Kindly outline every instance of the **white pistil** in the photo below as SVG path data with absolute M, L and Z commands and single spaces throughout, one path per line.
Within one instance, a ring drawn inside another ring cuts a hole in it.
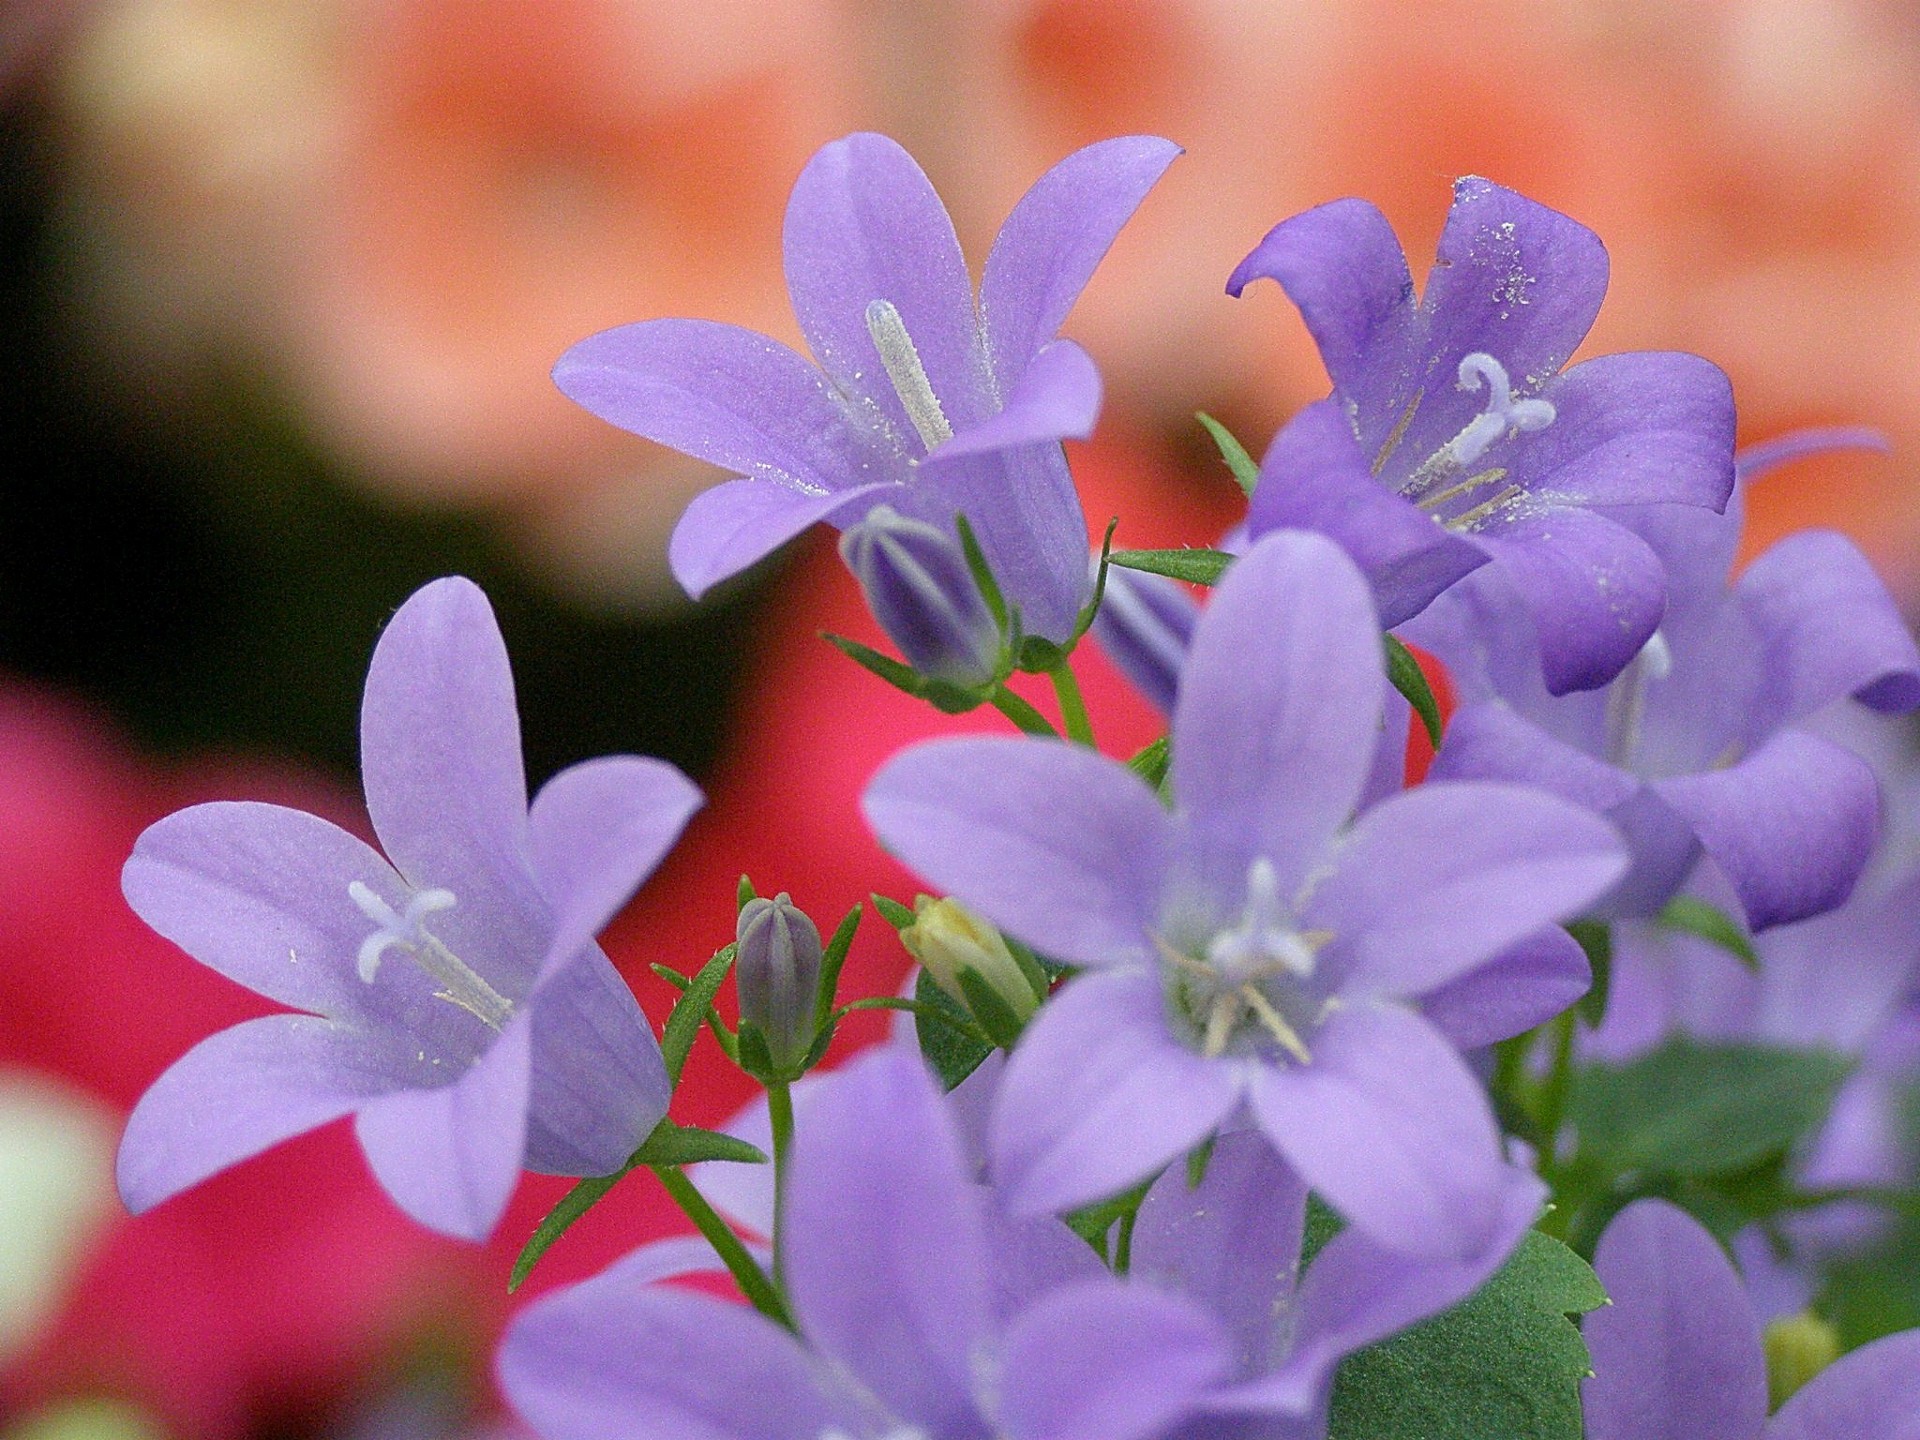
M 355 880 L 347 885 L 348 896 L 365 916 L 378 927 L 359 947 L 356 967 L 362 983 L 373 984 L 388 948 L 399 948 L 413 958 L 420 968 L 443 987 L 434 997 L 455 1004 L 497 1031 L 513 1011 L 510 1003 L 424 927 L 426 916 L 453 908 L 458 898 L 449 890 L 432 888 L 415 892 L 399 913 L 362 881 Z
M 897 308 L 884 298 L 870 301 L 865 314 L 866 325 L 882 364 L 914 428 L 929 451 L 953 437 L 953 431 L 933 389 L 923 363 Z
M 1672 650 L 1661 632 L 1656 630 L 1613 685 L 1608 696 L 1606 719 L 1607 733 L 1606 755 L 1609 762 L 1623 768 L 1630 768 L 1640 743 L 1649 684 L 1666 679 L 1673 669 Z

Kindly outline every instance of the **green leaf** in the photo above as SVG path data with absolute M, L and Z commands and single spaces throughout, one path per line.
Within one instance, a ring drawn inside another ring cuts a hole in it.
M 765 1164 L 768 1157 L 755 1146 L 729 1135 L 693 1126 L 683 1126 L 664 1118 L 628 1162 L 628 1168 L 650 1165 L 683 1165 L 712 1161 Z
M 964 514 L 955 513 L 955 526 L 968 568 L 997 627 L 1003 635 L 1008 631 L 1009 613 L 1002 590 L 993 574 L 971 525 Z
M 1567 923 L 1564 927 L 1580 946 L 1590 964 L 1592 980 L 1589 990 L 1576 1004 L 1580 1016 L 1590 1028 L 1598 1028 L 1603 1019 L 1609 995 L 1612 963 L 1612 933 L 1609 925 L 1604 921 L 1576 920 Z
M 909 666 L 850 638 L 823 631 L 821 637 L 873 674 L 887 683 L 916 698 L 926 698 L 927 681 Z
M 1205 411 L 1196 412 L 1196 418 L 1213 439 L 1229 469 L 1245 495 L 1250 499 L 1258 483 L 1259 469 L 1247 451 L 1226 427 Z
M 923 1056 L 936 1072 L 946 1089 L 951 1090 L 972 1073 L 994 1048 L 990 1043 L 973 1037 L 978 1027 L 966 1010 L 923 970 L 916 981 L 915 1000 L 922 1008 L 952 1017 L 952 1023 L 930 1022 L 925 1013 L 915 1012 L 916 1034 Z
M 1125 1192 L 1062 1217 L 1065 1223 L 1104 1258 L 1108 1258 L 1107 1239 L 1115 1224 L 1136 1214 L 1150 1188 L 1158 1176 L 1148 1178 Z
M 664 1028 L 661 1047 L 671 1085 L 677 1087 L 690 1050 L 734 959 L 736 946 L 730 943 L 720 949 L 694 977 L 691 984 L 674 1005 Z
M 574 1185 L 539 1223 L 512 1266 L 507 1287 L 510 1293 L 518 1289 L 537 1262 L 567 1230 L 613 1188 L 633 1168 L 630 1164 L 611 1175 L 585 1178 Z
M 897 931 L 902 930 L 916 922 L 916 913 L 914 909 L 890 898 L 876 893 L 871 893 L 870 898 L 879 914 Z
M 1617 1175 L 1639 1170 L 1681 1177 L 1702 1177 L 1745 1170 L 1786 1149 L 1823 1122 L 1851 1065 L 1832 1052 L 1747 1044 L 1705 1044 L 1679 1036 L 1653 1052 L 1621 1066 L 1594 1065 L 1577 1072 L 1568 1113 L 1578 1133 L 1581 1159 L 1599 1163 Z
M 1665 928 L 1690 934 L 1719 946 L 1742 961 L 1749 969 L 1757 972 L 1761 963 L 1744 928 L 1724 911 L 1694 896 L 1682 895 L 1671 900 L 1656 918 L 1656 923 Z
M 1438 703 L 1423 671 L 1409 649 L 1392 633 L 1384 633 L 1383 638 L 1387 674 L 1392 684 L 1408 701 L 1420 719 L 1432 745 L 1437 749 L 1442 741 L 1442 722 Z
M 1216 583 L 1236 557 L 1226 552 L 1200 548 L 1184 547 L 1176 549 L 1152 550 L 1114 550 L 1110 556 L 1111 563 L 1126 568 L 1158 574 L 1178 580 L 1210 586 Z
M 835 930 L 824 948 L 817 992 L 815 1015 L 825 1017 L 832 1011 L 836 1000 L 839 977 L 862 918 L 864 909 L 857 901 Z
M 1010 1051 L 1017 1042 L 1024 1024 L 1018 1015 L 983 976 L 971 968 L 964 968 L 958 971 L 956 979 L 966 998 L 967 1008 L 998 1047 Z
M 1607 1297 L 1590 1267 L 1559 1241 L 1530 1231 L 1509 1261 L 1480 1291 L 1452 1310 L 1347 1359 L 1338 1370 L 1332 1401 L 1329 1440 L 1579 1440 L 1583 1433 L 1578 1384 L 1591 1368 L 1587 1348 L 1570 1316 L 1596 1309 Z
M 1145 746 L 1125 763 L 1154 790 L 1158 791 L 1164 783 L 1170 764 L 1170 738 L 1164 735 Z

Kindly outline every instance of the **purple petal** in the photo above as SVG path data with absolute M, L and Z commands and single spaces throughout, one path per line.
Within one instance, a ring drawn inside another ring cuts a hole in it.
M 1569 745 L 1499 701 L 1465 704 L 1449 720 L 1442 747 L 1429 770 L 1430 779 L 1510 781 L 1536 785 L 1590 810 L 1605 811 L 1630 799 L 1642 786 L 1637 777 Z
M 1626 870 L 1627 857 L 1616 830 L 1591 812 L 1533 788 L 1480 782 L 1431 782 L 1382 803 L 1363 816 L 1341 843 L 1331 871 L 1308 899 L 1303 918 L 1335 935 L 1323 958 L 1344 966 L 1338 993 L 1348 998 L 1420 996 L 1555 922 L 1569 918 L 1606 891 Z
M 891 482 L 877 482 L 824 493 L 806 493 L 762 481 L 745 479 L 726 482 L 696 496 L 679 519 L 669 542 L 669 564 L 676 580 L 696 600 L 714 585 L 743 571 L 820 520 L 848 523 L 873 505 L 897 495 L 901 486 Z
M 116 1169 L 120 1193 L 130 1211 L 139 1214 L 229 1166 L 348 1113 L 367 1100 L 417 1079 L 396 1053 L 384 1053 L 360 1034 L 315 1017 L 275 1015 L 249 1021 L 211 1036 L 183 1055 L 146 1091 L 129 1117 L 119 1150 Z
M 816 1363 L 793 1336 L 747 1307 L 667 1287 L 633 1284 L 612 1273 L 543 1298 L 517 1316 L 500 1347 L 496 1368 L 501 1385 L 517 1412 L 547 1440 L 786 1440 L 829 1433 L 838 1423 L 859 1434 L 855 1407 L 830 1393 Z
M 1420 1013 L 1456 1047 L 1466 1051 L 1518 1035 L 1561 1013 L 1587 993 L 1592 983 L 1591 967 L 1580 945 L 1563 929 L 1553 925 L 1506 950 L 1492 960 L 1426 994 L 1421 998 Z
M 1115 567 L 1108 570 L 1102 601 L 1090 632 L 1101 648 L 1140 693 L 1165 715 L 1175 708 L 1180 676 L 1200 608 L 1189 591 L 1167 577 Z
M 841 401 L 819 371 L 796 352 L 765 335 L 734 326 L 699 320 L 665 319 L 627 325 L 596 334 L 568 349 L 553 370 L 554 383 L 572 400 L 612 424 L 728 470 L 807 495 L 836 491 L 879 476 L 869 472 L 885 462 L 883 449 L 853 426 Z
M 1014 739 L 953 739 L 920 744 L 894 757 L 870 782 L 861 805 L 869 823 L 887 849 L 941 890 L 955 895 L 1004 929 L 1062 961 L 1093 966 L 1152 963 L 1148 932 L 1156 914 L 1174 824 L 1150 789 L 1122 765 L 1077 746 Z
M 1796 1046 L 1829 1048 L 1850 1054 L 1862 1051 L 1908 993 L 1920 969 L 1920 875 L 1911 875 L 1884 893 L 1857 897 L 1835 912 L 1770 932 L 1760 944 L 1763 968 L 1757 1029 L 1767 1038 Z
M 1146 1440 L 1160 1435 L 1231 1369 L 1227 1338 L 1209 1316 L 1177 1298 L 1099 1278 L 1055 1292 L 1012 1322 L 1003 1340 L 998 1421 L 1008 1440 Z
M 1734 407 L 1730 381 L 1719 368 L 1701 357 L 1677 351 L 1608 354 L 1574 366 L 1540 392 L 1556 407 L 1553 423 L 1513 446 L 1513 478 L 1530 490 L 1585 504 L 1604 505 L 1675 503 L 1722 511 L 1734 486 Z
M 524 1155 L 531 1080 L 531 1025 L 525 1017 L 514 1017 L 476 1064 L 451 1085 L 391 1092 L 359 1109 L 355 1131 L 375 1176 L 399 1206 L 424 1227 L 461 1239 L 483 1240 L 492 1232 L 512 1193 Z
M 534 875 L 555 916 L 555 933 L 543 963 L 542 971 L 580 951 L 617 913 L 638 886 L 653 872 L 704 799 L 697 788 L 675 767 L 658 759 L 613 755 L 575 765 L 554 776 L 537 794 L 528 816 Z
M 1312 1038 L 1312 1063 L 1296 1067 L 1261 1067 L 1249 1084 L 1253 1114 L 1281 1154 L 1342 1216 L 1382 1244 L 1408 1254 L 1462 1260 L 1481 1254 L 1495 1237 L 1508 1177 L 1488 1100 L 1456 1051 L 1421 1017 L 1395 1006 L 1362 1004 L 1337 1008 Z
M 1280 527 L 1313 530 L 1333 538 L 1361 568 L 1373 589 L 1382 628 L 1392 629 L 1418 613 L 1443 591 L 1487 560 L 1476 547 L 1448 532 L 1408 500 L 1384 487 L 1373 475 L 1339 404 L 1327 400 L 1304 409 L 1277 435 L 1262 462 L 1259 482 L 1249 502 L 1248 532 L 1254 539 Z
M 1061 340 L 1048 344 L 1036 354 L 1008 395 L 1004 407 L 934 448 L 920 463 L 932 467 L 961 456 L 985 454 L 1025 445 L 1054 443 L 1066 438 L 1087 438 L 1092 434 L 1101 405 L 1102 385 L 1098 370 L 1090 356 L 1073 341 Z
M 1843 695 L 1854 694 L 1876 710 L 1894 714 L 1920 706 L 1920 654 L 1892 596 L 1854 542 L 1834 531 L 1808 530 L 1788 536 L 1757 558 L 1740 576 L 1734 593 L 1765 642 L 1768 691 L 1764 711 L 1775 724 L 1801 720 Z
M 1297 1281 L 1307 1195 L 1306 1185 L 1257 1132 L 1239 1131 L 1218 1135 L 1199 1186 L 1190 1183 L 1185 1165 L 1170 1166 L 1153 1185 L 1137 1213 L 1131 1249 L 1130 1276 L 1194 1300 L 1230 1328 L 1241 1373 L 1257 1373 L 1271 1365 Z
M 1765 1430 L 1765 1440 L 1892 1440 L 1920 1440 L 1920 1332 L 1910 1331 L 1880 1339 L 1840 1359 L 1789 1399 Z
M 122 872 L 122 889 L 130 906 L 151 927 L 201 962 L 240 984 L 282 1004 L 339 1018 L 364 1017 L 374 1001 L 356 971 L 357 952 L 372 925 L 349 897 L 348 886 L 357 881 L 381 891 L 400 887 L 399 878 L 375 851 L 337 826 L 305 812 L 256 802 L 220 802 L 189 807 L 155 823 L 140 836 Z
M 1325 537 L 1289 530 L 1266 536 L 1232 567 L 1204 612 L 1189 651 L 1173 726 L 1172 788 L 1202 855 L 1202 875 L 1239 887 L 1256 857 L 1272 862 L 1282 894 L 1290 894 L 1355 807 L 1371 769 L 1385 686 L 1378 622 L 1364 580 L 1343 551 Z
M 1113 1194 L 1150 1175 L 1206 1137 L 1234 1107 L 1242 1086 L 1233 1064 L 1203 1059 L 1170 1036 L 1159 980 L 1147 974 L 1107 974 L 1077 978 L 1038 1012 L 1006 1067 L 988 1132 L 994 1178 L 1008 1205 L 1019 1214 L 1061 1212 Z
M 1127 136 L 1104 141 L 1074 152 L 1045 173 L 1022 198 L 1003 224 L 986 261 L 980 291 L 980 315 L 987 334 L 994 372 L 1003 388 L 1012 388 L 1030 359 L 1053 338 L 1117 234 L 1181 150 L 1169 141 L 1149 136 Z
M 1786 729 L 1731 768 L 1653 782 L 1657 795 L 1692 824 L 1702 844 L 1733 885 L 1754 930 L 1819 914 L 1843 904 L 1870 857 L 1880 831 L 1879 787 L 1868 764 L 1842 746 L 1805 732 Z
M 854 1376 L 894 1413 L 935 1433 L 958 1432 L 973 1419 L 972 1364 L 990 1324 L 986 1239 L 980 1195 L 967 1176 L 960 1140 L 932 1079 L 918 1057 L 883 1046 L 839 1071 L 809 1101 L 805 1129 L 796 1128 L 788 1174 L 782 1246 L 789 1293 L 802 1330 L 817 1349 Z
M 1884 432 L 1865 426 L 1814 426 L 1792 430 L 1769 440 L 1745 446 L 1736 455 L 1736 466 L 1743 485 L 1763 478 L 1772 471 L 1803 458 L 1825 455 L 1839 450 L 1864 450 L 1890 454 L 1891 447 Z
M 1552 695 L 1596 688 L 1610 681 L 1638 654 L 1660 621 L 1665 601 L 1663 570 L 1651 549 L 1629 530 L 1598 514 L 1571 508 L 1551 508 L 1498 522 L 1474 536 L 1517 589 L 1537 628 L 1544 682 Z
M 1360 424 L 1360 441 L 1369 455 L 1379 451 L 1413 395 L 1420 375 L 1407 373 L 1417 339 L 1411 277 L 1401 247 L 1384 215 L 1368 201 L 1345 199 L 1313 208 L 1276 226 L 1234 272 L 1226 288 L 1236 298 L 1248 283 L 1258 278 L 1276 279 L 1302 314 L 1337 393 L 1352 403 Z
M 1758 1328 L 1743 1287 L 1725 1254 L 1697 1222 L 1662 1200 L 1639 1200 L 1622 1211 L 1602 1235 L 1594 1267 L 1613 1303 L 1586 1316 L 1582 1327 L 1595 1371 L 1581 1388 L 1588 1440 L 1757 1440 L 1766 1418 L 1767 1390 Z
M 881 135 L 858 132 L 818 150 L 797 179 L 786 213 L 784 241 L 785 272 L 795 314 L 818 363 L 841 393 L 867 405 L 904 439 L 915 434 L 867 328 L 868 305 L 882 299 L 896 308 L 952 429 L 959 431 L 990 414 L 986 358 L 975 319 L 971 282 L 948 214 L 921 169 L 897 143 Z
M 643 1011 L 620 974 L 596 946 L 571 958 L 545 979 L 529 1004 L 533 1017 L 531 1087 L 525 1166 L 542 1174 L 605 1175 L 619 1168 L 665 1115 L 671 1090 L 660 1049 Z

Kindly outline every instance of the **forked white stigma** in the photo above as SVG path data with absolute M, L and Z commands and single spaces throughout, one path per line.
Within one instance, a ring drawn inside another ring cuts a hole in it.
M 1463 469 L 1475 463 L 1496 442 L 1507 435 L 1544 430 L 1554 422 L 1558 413 L 1552 403 L 1536 397 L 1515 398 L 1506 368 L 1487 352 L 1473 352 L 1463 357 L 1458 366 L 1458 383 L 1461 390 L 1487 389 L 1487 399 L 1483 410 L 1444 447 L 1441 453 L 1453 466 Z

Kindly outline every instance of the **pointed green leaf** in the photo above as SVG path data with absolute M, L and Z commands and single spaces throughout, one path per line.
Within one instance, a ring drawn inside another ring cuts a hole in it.
M 630 1164 L 612 1175 L 586 1178 L 574 1185 L 539 1223 L 512 1266 L 507 1287 L 510 1293 L 518 1289 L 537 1262 L 565 1231 L 611 1190 L 634 1167 Z
M 1407 647 L 1393 634 L 1386 632 L 1383 636 L 1387 673 L 1392 684 L 1408 701 L 1420 719 L 1432 745 L 1437 749 L 1442 741 L 1442 722 L 1438 702 L 1418 662 Z
M 1170 764 L 1170 740 L 1164 735 L 1145 746 L 1127 761 L 1127 766 L 1157 792 L 1164 783 Z
M 833 932 L 823 952 L 815 1014 L 824 1017 L 830 1013 L 836 1002 L 838 981 L 863 915 L 863 907 L 857 901 Z
M 693 1126 L 682 1126 L 664 1119 L 628 1162 L 629 1167 L 690 1164 L 711 1161 L 764 1164 L 768 1157 L 755 1146 L 729 1135 Z
M 1580 1016 L 1590 1028 L 1598 1028 L 1603 1019 L 1609 995 L 1612 963 L 1612 938 L 1610 926 L 1604 921 L 1578 920 L 1567 923 L 1564 927 L 1582 948 L 1590 965 L 1592 980 L 1589 990 L 1576 1004 Z
M 940 1078 L 946 1089 L 951 1090 L 975 1070 L 994 1047 L 984 1039 L 976 1038 L 978 1028 L 972 1016 L 923 970 L 916 981 L 914 998 L 918 1008 L 915 1013 L 915 1028 L 922 1055 Z M 946 1024 L 931 1017 L 929 1012 L 950 1018 Z
M 664 1028 L 661 1046 L 671 1084 L 677 1087 L 690 1050 L 734 959 L 736 946 L 731 943 L 718 950 L 714 956 L 693 978 L 689 987 L 675 1004 Z
M 927 681 L 909 666 L 850 638 L 823 631 L 820 636 L 857 663 L 887 683 L 916 698 L 925 698 Z
M 1207 431 L 1219 449 L 1222 457 L 1245 495 L 1251 499 L 1258 482 L 1259 468 L 1247 451 L 1226 427 L 1205 411 L 1196 412 L 1196 418 Z
M 1184 547 L 1176 549 L 1148 550 L 1117 550 L 1110 552 L 1111 563 L 1122 567 L 1161 575 L 1178 580 L 1210 586 L 1217 582 L 1236 557 L 1226 552 L 1202 548 Z
M 1719 946 L 1740 960 L 1751 970 L 1758 972 L 1760 962 L 1744 927 L 1721 909 L 1695 896 L 1681 895 L 1671 900 L 1656 918 L 1656 923 L 1665 928 L 1690 934 Z
M 870 897 L 877 911 L 896 931 L 904 929 L 916 921 L 916 911 L 909 906 L 877 893 L 871 893 Z

